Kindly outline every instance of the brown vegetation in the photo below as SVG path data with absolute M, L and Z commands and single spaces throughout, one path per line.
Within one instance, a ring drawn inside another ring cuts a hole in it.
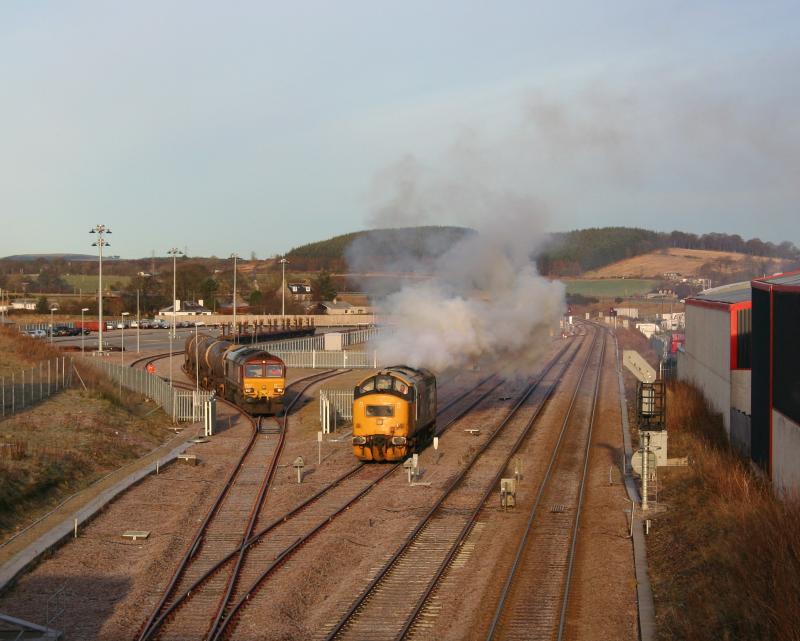
M 34 406 L 0 422 L 0 538 L 32 521 L 37 515 L 104 474 L 145 453 L 170 436 L 167 418 L 151 404 L 137 395 L 125 393 L 120 398 L 117 388 L 94 369 L 80 363 L 77 358 L 76 367 L 87 389 L 75 377 L 73 387 Z M 62 354 L 45 342 L 3 328 L 0 332 L 0 369 L 7 370 L 25 367 Z
M 704 276 L 709 267 L 716 267 L 723 271 L 733 272 L 747 263 L 753 263 L 759 272 L 773 272 L 793 263 L 789 260 L 752 256 L 741 253 L 694 249 L 668 248 L 625 259 L 585 273 L 585 278 L 632 278 L 659 277 L 668 272 L 676 272 L 684 276 Z
M 656 605 L 659 635 L 660 639 L 759 639 L 796 640 L 800 635 L 800 499 L 794 495 L 781 500 L 774 497 L 770 483 L 732 452 L 724 433 L 721 416 L 712 412 L 700 393 L 693 387 L 680 382 L 671 384 L 668 394 L 668 419 L 671 457 L 689 456 L 689 468 L 662 468 L 659 472 L 663 486 L 659 500 L 669 508 L 654 517 L 654 528 L 648 539 L 648 553 Z

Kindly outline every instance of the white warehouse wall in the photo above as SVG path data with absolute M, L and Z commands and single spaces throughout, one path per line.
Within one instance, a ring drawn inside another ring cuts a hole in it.
M 728 311 L 696 306 L 686 304 L 686 337 L 685 352 L 679 360 L 678 371 L 679 378 L 692 383 L 699 388 L 714 409 L 722 414 L 725 430 L 730 438 L 731 381 L 730 376 L 730 316 Z
M 782 492 L 800 489 L 800 459 L 797 455 L 800 450 L 800 426 L 778 411 L 773 409 L 772 416 L 772 432 L 773 436 L 772 449 L 772 480 L 775 487 Z

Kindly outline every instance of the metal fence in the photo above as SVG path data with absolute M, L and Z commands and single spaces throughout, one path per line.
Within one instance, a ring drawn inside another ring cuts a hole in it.
M 362 351 L 311 351 L 295 352 L 270 350 L 274 355 L 279 357 L 288 367 L 309 368 L 319 368 L 323 369 L 332 368 L 350 368 L 354 369 L 365 368 L 378 368 L 378 355 L 376 350 L 370 352 Z
M 322 388 L 319 393 L 320 403 L 320 422 L 323 433 L 329 433 L 335 430 L 337 424 L 341 421 L 352 421 L 352 409 L 354 394 L 353 390 L 331 389 Z
M 168 383 L 155 374 L 151 374 L 144 370 L 122 366 L 118 364 L 100 360 L 93 360 L 89 362 L 98 368 L 115 383 L 126 389 L 143 395 L 151 399 L 165 411 L 176 422 L 188 421 L 195 422 L 203 420 L 203 407 L 211 396 L 211 392 L 191 390 L 187 391 L 175 389 Z
M 292 339 L 286 339 L 256 343 L 255 347 L 267 350 L 273 353 L 280 352 L 308 352 L 324 350 L 324 334 Z M 367 342 L 379 334 L 386 331 L 386 328 L 373 327 L 342 332 L 342 346 L 346 347 Z
M 20 331 L 24 332 L 28 332 L 36 330 L 44 330 L 49 332 L 51 325 L 47 322 L 43 323 L 37 323 L 27 324 L 20 327 Z M 53 324 L 59 326 L 72 328 L 76 327 L 75 322 L 63 322 L 59 321 L 59 322 Z
M 0 376 L 0 418 L 5 418 L 48 398 L 57 392 L 70 386 L 73 368 L 72 359 L 62 356 L 40 362 L 36 366 L 13 371 L 7 376 Z

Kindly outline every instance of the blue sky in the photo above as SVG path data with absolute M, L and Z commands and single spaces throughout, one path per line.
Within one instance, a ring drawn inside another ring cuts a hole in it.
M 18 2 L 0 4 L 0 128 L 0 211 L 4 222 L 0 254 L 91 250 L 88 229 L 100 221 L 114 229 L 113 251 L 125 257 L 161 255 L 171 246 L 187 246 L 191 254 L 271 256 L 297 245 L 376 224 L 450 223 L 475 224 L 496 218 L 508 193 L 545 212 L 548 230 L 617 224 L 699 232 L 720 231 L 800 244 L 800 124 L 796 115 L 800 96 L 799 5 L 789 2 L 349 2 L 70 1 Z

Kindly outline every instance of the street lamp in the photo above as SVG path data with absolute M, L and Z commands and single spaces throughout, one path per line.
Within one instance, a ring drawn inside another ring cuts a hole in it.
M 129 312 L 121 312 L 121 347 L 120 351 L 121 357 L 121 366 L 124 367 L 124 337 L 125 321 L 125 317 L 129 315 Z M 122 380 L 123 376 L 121 371 L 120 373 L 119 380 L 119 393 L 121 398 L 122 392 Z
M 140 316 L 139 293 L 139 288 L 136 292 L 137 294 L 136 301 L 137 309 L 136 313 L 137 321 L 136 343 L 137 345 L 136 350 L 138 354 L 140 351 L 140 330 L 141 320 Z
M 199 326 L 198 322 L 195 322 L 195 334 L 196 332 L 194 348 L 195 346 L 196 379 L 196 388 L 199 392 L 199 353 L 198 349 L 199 335 Z
M 172 325 L 169 337 L 169 349 L 170 353 L 169 366 L 169 376 L 170 386 L 173 386 L 173 367 L 172 363 L 173 345 L 173 341 L 175 337 L 176 319 L 176 257 L 182 253 L 179 249 L 173 247 L 166 252 L 173 257 L 173 285 L 172 308 Z
M 92 243 L 92 246 L 97 246 L 99 253 L 99 269 L 98 292 L 98 353 L 102 354 L 103 350 L 103 312 L 102 289 L 102 269 L 103 247 L 111 246 L 105 238 L 105 234 L 112 234 L 111 230 L 102 224 L 97 224 L 89 233 L 98 235 L 96 242 Z
M 53 343 L 54 325 L 53 314 L 58 308 L 54 306 L 50 308 L 51 321 L 50 319 L 50 341 L 51 345 Z
M 233 323 L 234 343 L 238 342 L 238 335 L 236 323 L 236 313 L 237 309 L 236 292 L 237 264 L 238 256 L 236 253 L 232 253 L 230 257 L 234 259 L 233 286 Z
M 131 314 L 128 312 L 122 312 L 121 315 L 121 363 L 124 367 L 124 337 L 125 321 L 126 317 Z
M 286 288 L 285 277 L 285 266 L 289 261 L 283 257 L 280 261 L 282 268 L 282 317 L 285 316 L 285 292 Z
M 84 353 L 85 332 L 84 313 L 89 310 L 89 308 L 82 308 L 81 311 L 81 350 L 82 356 Z

